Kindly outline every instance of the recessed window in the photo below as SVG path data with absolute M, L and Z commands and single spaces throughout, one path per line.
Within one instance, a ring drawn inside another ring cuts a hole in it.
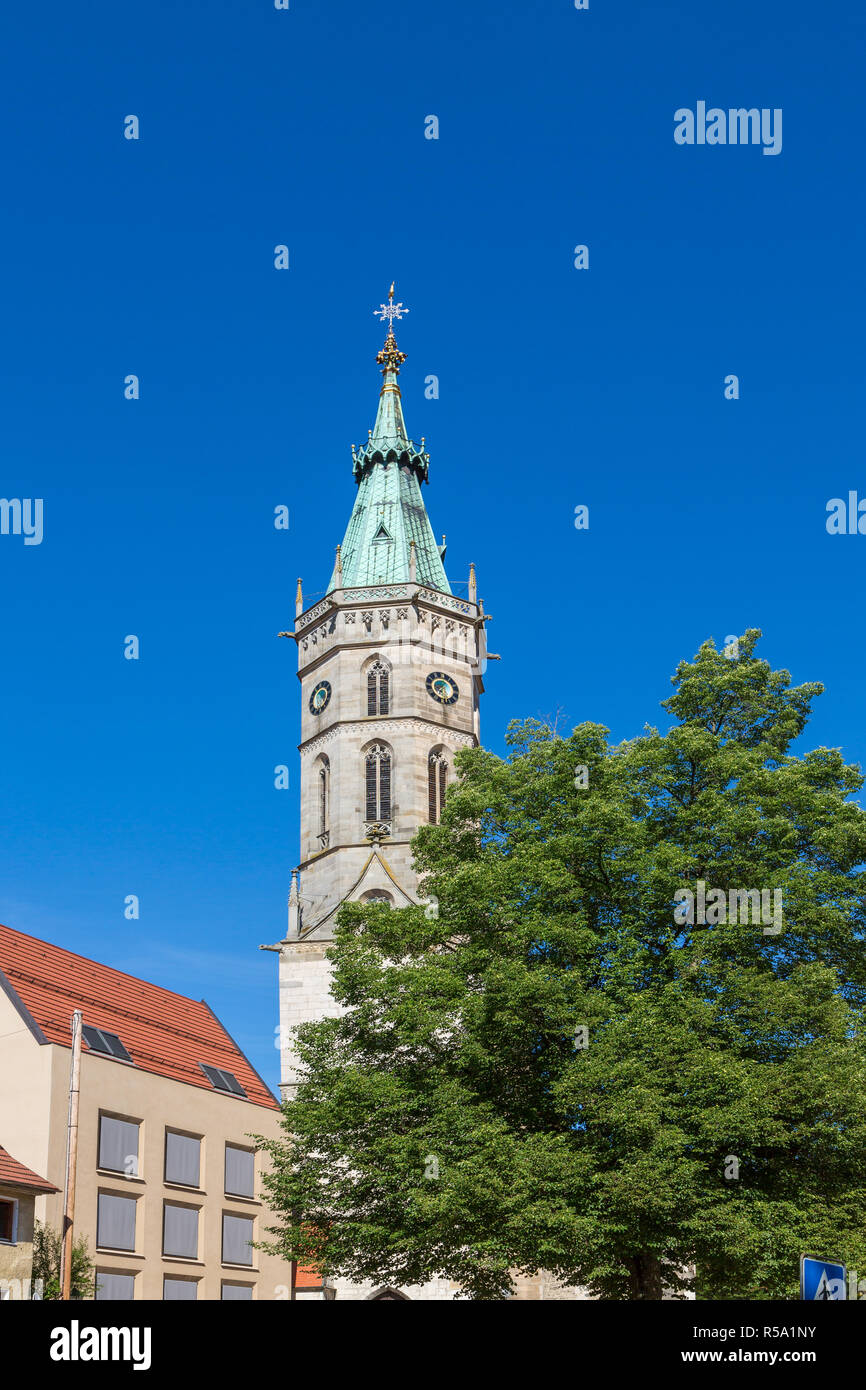
M 376 744 L 367 752 L 365 762 L 365 783 L 366 819 L 367 823 L 380 822 L 389 822 L 391 818 L 391 763 L 390 752 L 386 747 Z
M 202 1139 L 166 1129 L 165 1158 L 165 1182 L 198 1188 L 200 1184 L 201 1140 Z
M 317 802 L 318 839 L 323 849 L 328 847 L 330 838 L 330 764 L 327 755 L 321 754 L 317 760 L 318 775 Z
M 164 1202 L 163 1255 L 195 1259 L 198 1255 L 198 1233 L 199 1209 L 172 1203 Z
M 197 1301 L 198 1280 L 187 1279 L 165 1276 L 163 1283 L 163 1301 Z
M 431 824 L 438 824 L 440 820 L 445 797 L 447 774 L 447 763 L 442 753 L 436 752 L 430 754 L 428 761 L 428 819 Z
M 252 1285 L 238 1284 L 223 1282 L 221 1286 L 221 1301 L 251 1301 L 253 1297 L 253 1289 Z
M 224 1213 L 223 1218 L 222 1247 L 222 1263 L 252 1266 L 253 1219 Z
M 255 1152 L 237 1146 L 226 1144 L 225 1155 L 225 1190 L 226 1194 L 248 1197 L 254 1197 Z
M 0 1199 L 0 1242 L 14 1244 L 16 1240 L 17 1214 L 17 1201 L 13 1199 Z
M 385 715 L 389 713 L 389 670 L 382 663 L 377 662 L 369 668 L 367 676 L 367 715 Z
M 130 1301 L 134 1300 L 135 1275 L 97 1270 L 95 1298 L 98 1301 Z
M 85 1024 L 82 1028 L 83 1038 L 90 1050 L 131 1063 L 132 1058 L 117 1035 Z
M 234 1075 L 228 1071 L 204 1064 L 200 1064 L 204 1073 L 211 1082 L 215 1089 L 245 1097 L 246 1093 Z
M 136 1207 L 137 1203 L 135 1198 L 99 1192 L 97 1214 L 97 1245 L 102 1248 L 131 1251 L 135 1250 Z
M 98 1167 L 132 1176 L 138 1176 L 139 1134 L 139 1124 L 105 1115 L 101 1115 L 99 1121 L 99 1134 Z

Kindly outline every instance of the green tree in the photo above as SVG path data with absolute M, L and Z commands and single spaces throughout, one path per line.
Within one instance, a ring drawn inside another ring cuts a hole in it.
M 392 1284 L 450 1276 L 472 1297 L 500 1297 L 513 1272 L 545 1269 L 606 1299 L 651 1299 L 696 1288 L 698 1298 L 796 1298 L 799 1254 L 804 1251 L 866 1266 L 866 1062 L 863 1036 L 866 815 L 851 798 L 864 780 L 833 748 L 792 754 L 821 685 L 800 686 L 753 655 L 759 632 L 751 630 L 730 658 L 708 643 L 674 675 L 669 727 L 612 747 L 604 727 L 584 723 L 565 739 L 535 720 L 510 727 L 508 761 L 481 749 L 462 752 L 440 825 L 422 827 L 415 840 L 416 862 L 439 912 L 347 903 L 330 953 L 342 1016 L 302 1027 L 297 1036 L 308 1079 L 284 1111 L 285 1139 L 271 1143 L 275 1249 L 344 1276 Z M 744 920 L 731 890 L 781 891 L 782 922 Z M 724 891 L 728 920 L 715 907 L 684 922 L 683 889 L 698 894 Z
M 42 1280 L 43 1287 L 42 1298 L 46 1300 L 61 1300 L 60 1270 L 62 1241 L 58 1233 L 36 1221 L 34 1226 L 33 1247 L 33 1281 Z M 89 1255 L 86 1238 L 82 1237 L 72 1243 L 71 1298 L 78 1300 L 92 1298 L 94 1293 L 94 1267 Z

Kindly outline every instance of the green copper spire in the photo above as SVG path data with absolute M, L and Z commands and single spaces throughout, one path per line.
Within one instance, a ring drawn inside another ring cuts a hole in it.
M 451 593 L 443 566 L 444 546 L 437 546 L 422 498 L 420 484 L 428 480 L 429 455 L 407 437 L 397 376 L 407 355 L 399 350 L 393 331 L 393 321 L 409 311 L 394 302 L 394 284 L 390 285 L 389 304 L 380 306 L 379 317 L 388 321 L 387 337 L 377 357 L 383 378 L 375 424 L 365 447 L 357 452 L 353 446 L 353 472 L 359 490 L 340 551 L 341 581 L 335 567 L 328 589 L 362 587 L 410 580 L 410 547 L 414 543 L 414 580 L 421 586 Z

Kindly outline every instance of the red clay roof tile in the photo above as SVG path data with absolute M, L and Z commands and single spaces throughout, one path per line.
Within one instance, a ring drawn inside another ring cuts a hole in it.
M 0 1146 L 0 1182 L 8 1185 L 25 1188 L 44 1193 L 57 1192 L 59 1189 L 11 1156 L 6 1149 Z
M 136 1065 L 145 1070 L 209 1090 L 214 1089 L 201 1069 L 200 1062 L 234 1073 L 252 1103 L 277 1110 L 276 1099 L 204 1001 L 196 1001 L 0 924 L 0 973 L 48 1041 L 71 1048 L 70 1022 L 73 1009 L 81 1009 L 84 1023 L 116 1033 Z

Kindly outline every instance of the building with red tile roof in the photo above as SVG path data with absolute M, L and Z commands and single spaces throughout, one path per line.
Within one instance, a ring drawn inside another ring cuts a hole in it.
M 61 1231 L 73 1015 L 82 1014 L 82 1035 L 75 1235 L 84 1235 L 97 1270 L 97 1297 L 116 1299 L 281 1299 L 291 1297 L 290 1267 L 257 1247 L 274 1221 L 262 1198 L 262 1168 L 266 1158 L 255 1136 L 281 1137 L 279 1103 L 209 1005 L 5 926 L 0 926 L 0 1135 L 9 1146 L 8 1162 L 44 1185 L 34 1192 L 37 1219 Z M 0 1149 L 0 1186 L 5 1152 Z
M 56 1187 L 16 1158 L 0 1144 L 0 1300 L 24 1300 L 33 1297 L 32 1283 L 33 1243 L 35 1204 L 38 1195 L 56 1193 Z
M 42 1193 L 54 1192 L 58 1190 L 55 1186 L 12 1157 L 4 1147 L 0 1145 L 0 1187 L 14 1187 Z
M 70 1017 L 75 1008 L 83 1011 L 84 1023 L 119 1036 L 135 1065 L 157 1074 L 208 1090 L 214 1089 L 202 1065 L 229 1070 L 239 1081 L 248 1100 L 275 1109 L 278 1101 L 207 1005 L 39 939 L 0 925 L 0 987 L 44 1040 L 71 1048 Z

